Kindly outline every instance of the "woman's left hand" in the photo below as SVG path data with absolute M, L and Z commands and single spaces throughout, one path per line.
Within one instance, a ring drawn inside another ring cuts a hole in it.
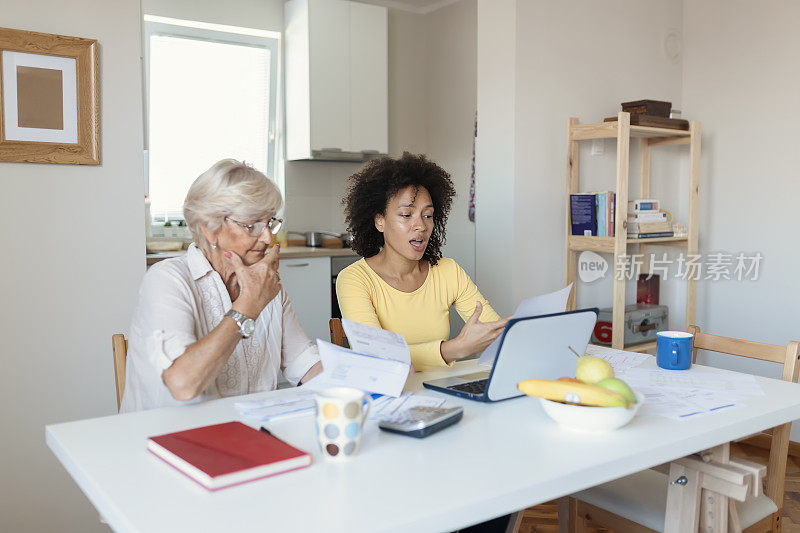
M 443 359 L 448 363 L 482 351 L 499 336 L 509 319 L 503 319 L 495 321 L 483 322 L 479 320 L 483 307 L 482 303 L 478 300 L 474 313 L 465 323 L 461 331 L 457 337 L 441 343 L 440 348 Z

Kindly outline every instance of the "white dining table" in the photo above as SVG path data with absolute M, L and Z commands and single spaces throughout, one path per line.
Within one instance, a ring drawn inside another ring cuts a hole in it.
M 457 424 L 422 440 L 381 431 L 373 420 L 366 424 L 360 451 L 347 462 L 328 462 L 322 457 L 316 442 L 313 415 L 272 422 L 267 426 L 275 435 L 313 454 L 313 464 L 307 468 L 214 492 L 208 491 L 146 451 L 147 437 L 230 420 L 241 420 L 233 404 L 238 401 L 293 393 L 288 389 L 191 405 L 145 411 L 46 426 L 47 444 L 113 530 L 123 532 L 230 531 L 306 531 L 345 532 L 404 531 L 422 532 L 450 531 L 548 501 L 800 418 L 800 385 L 757 376 L 765 395 L 748 397 L 746 406 L 692 420 L 678 421 L 656 416 L 638 416 L 621 429 L 605 433 L 589 433 L 561 428 L 544 413 L 537 398 L 522 397 L 494 403 L 481 403 L 444 395 L 422 388 L 422 380 L 483 369 L 473 361 L 456 363 L 452 368 L 420 373 L 410 377 L 405 390 L 446 399 L 446 404 L 464 406 L 464 418 Z M 653 357 L 642 364 L 654 367 Z

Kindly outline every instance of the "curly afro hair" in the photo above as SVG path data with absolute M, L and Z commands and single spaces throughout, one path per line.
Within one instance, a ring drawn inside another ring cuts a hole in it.
M 453 184 L 448 173 L 434 162 L 430 161 L 423 155 L 415 155 L 405 151 L 400 158 L 383 157 L 375 159 L 366 164 L 360 171 L 350 177 L 348 191 L 342 202 L 344 206 L 348 230 L 352 235 L 352 249 L 363 257 L 371 257 L 378 254 L 384 243 L 383 234 L 376 229 L 374 221 L 376 215 L 385 213 L 389 200 L 400 191 L 410 186 L 417 188 L 424 187 L 430 194 L 434 208 L 434 226 L 423 256 L 433 267 L 442 256 L 440 247 L 446 243 L 445 227 L 455 192 Z

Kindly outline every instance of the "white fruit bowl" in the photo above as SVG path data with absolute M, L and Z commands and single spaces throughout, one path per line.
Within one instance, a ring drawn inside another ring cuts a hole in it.
M 645 400 L 644 395 L 634 392 L 638 402 L 629 408 L 623 407 L 593 407 L 567 404 L 548 400 L 540 398 L 541 405 L 546 414 L 563 427 L 575 430 L 591 432 L 598 432 L 609 431 L 620 428 L 632 420 Z

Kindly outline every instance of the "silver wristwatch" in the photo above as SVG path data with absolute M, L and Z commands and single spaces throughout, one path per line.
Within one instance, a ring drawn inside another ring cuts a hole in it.
M 251 318 L 250 318 L 232 309 L 226 312 L 224 316 L 232 318 L 237 324 L 239 328 L 241 336 L 244 338 L 249 338 L 253 333 L 255 329 L 255 321 Z

